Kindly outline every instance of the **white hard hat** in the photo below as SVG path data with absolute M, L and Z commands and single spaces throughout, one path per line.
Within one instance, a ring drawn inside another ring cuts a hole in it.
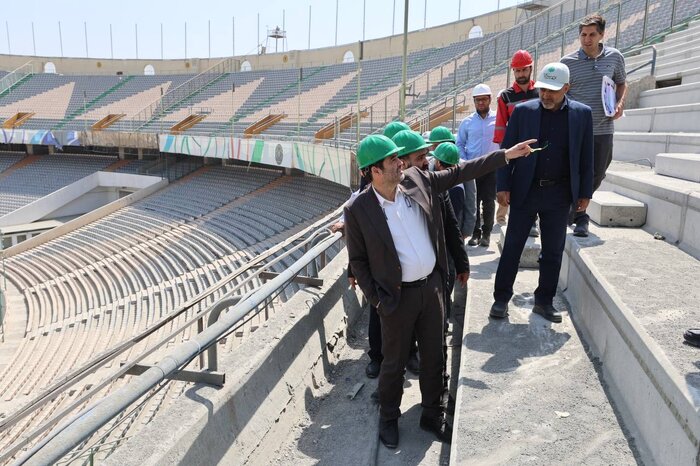
M 555 63 L 550 63 L 544 66 L 540 72 L 534 87 L 537 88 L 542 88 L 555 91 L 559 91 L 565 85 L 569 83 L 570 74 L 569 69 L 566 65 L 559 62 L 553 62 Z
M 486 95 L 491 96 L 492 94 L 491 90 L 489 86 L 485 84 L 477 84 L 473 89 L 472 93 L 472 97 L 482 96 Z

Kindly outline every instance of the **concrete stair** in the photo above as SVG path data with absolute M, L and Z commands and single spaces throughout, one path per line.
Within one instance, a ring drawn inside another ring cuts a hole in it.
M 676 245 L 696 258 L 700 258 L 700 183 L 666 176 L 656 173 L 651 168 L 634 165 L 614 162 L 607 172 L 602 188 L 647 204 L 647 212 L 645 230 L 651 233 L 658 233 L 664 236 L 666 240 Z
M 538 268 L 539 264 L 538 262 L 541 249 L 541 242 L 539 237 L 528 237 L 520 259 L 519 268 Z M 501 226 L 498 237 L 497 246 L 500 254 L 502 251 L 507 230 L 507 226 Z
M 617 161 L 638 161 L 647 159 L 651 165 L 655 164 L 656 155 L 660 153 L 700 153 L 700 133 L 646 132 L 632 132 L 616 131 L 614 135 L 614 153 L 613 158 Z
M 700 125 L 697 120 L 700 110 L 700 103 L 690 103 L 686 104 L 632 109 L 624 111 L 624 117 L 615 121 L 615 130 L 622 132 L 635 132 L 639 133 L 652 132 L 666 132 L 673 133 L 677 132 L 696 133 L 700 129 Z
M 681 84 L 681 85 L 649 90 L 640 93 L 639 102 L 640 107 L 655 107 L 674 105 L 679 105 L 700 102 L 700 83 Z
M 591 219 L 600 226 L 640 227 L 646 222 L 646 207 L 643 203 L 610 191 L 597 191 L 594 194 L 587 211 Z
M 667 176 L 697 183 L 700 183 L 700 154 L 695 153 L 693 154 L 657 154 L 656 159 L 655 172 L 660 175 Z

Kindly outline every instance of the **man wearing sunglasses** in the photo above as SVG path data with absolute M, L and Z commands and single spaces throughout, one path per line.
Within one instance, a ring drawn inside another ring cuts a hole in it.
M 520 258 L 532 224 L 536 216 L 540 219 L 542 246 L 539 262 L 539 279 L 533 311 L 548 320 L 557 323 L 562 321 L 562 314 L 551 304 L 556 291 L 566 236 L 567 220 L 570 206 L 574 203 L 578 212 L 585 211 L 593 192 L 593 123 L 591 109 L 585 105 L 567 98 L 566 93 L 569 89 L 569 71 L 565 64 L 549 63 L 540 71 L 535 87 L 539 89 L 540 98 L 516 106 L 506 128 L 503 146 L 507 147 L 515 141 L 525 139 L 538 139 L 538 145 L 528 158 L 519 159 L 497 171 L 497 195 L 500 204 L 510 206 L 510 215 L 507 232 L 495 279 L 493 305 L 489 315 L 494 318 L 506 318 L 508 311 L 508 303 L 512 295 Z

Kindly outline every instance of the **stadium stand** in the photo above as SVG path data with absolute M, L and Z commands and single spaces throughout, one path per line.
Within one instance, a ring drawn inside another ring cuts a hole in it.
M 13 355 L 0 370 L 0 412 L 7 414 L 95 355 L 105 352 L 151 326 L 246 263 L 343 203 L 348 195 L 347 189 L 318 178 L 281 175 L 280 171 L 256 167 L 223 167 L 195 164 L 193 172 L 159 192 L 78 229 L 4 260 L 11 295 L 23 303 L 27 323 Z M 648 229 L 660 231 L 691 255 L 673 255 L 680 271 L 695 270 L 700 244 L 694 232 L 698 222 L 687 193 L 698 192 L 697 166 L 698 136 L 694 116 L 698 111 L 700 74 L 696 52 L 700 29 L 692 22 L 687 31 L 659 43 L 656 83 L 661 87 L 640 93 L 640 108 L 627 110 L 615 136 L 616 161 L 648 158 L 657 165 L 654 172 L 615 163 L 604 187 L 648 204 Z M 224 74 L 182 101 L 142 129 L 148 132 L 164 132 L 191 113 L 205 113 L 207 117 L 186 134 L 227 135 L 233 125 L 237 133 L 269 113 L 282 113 L 289 116 L 265 131 L 265 136 L 312 138 L 317 130 L 357 107 L 357 63 L 328 66 Z M 576 29 L 561 30 L 586 13 L 581 1 L 575 10 L 536 19 L 494 41 L 491 36 L 415 52 L 409 56 L 409 81 L 420 94 L 408 99 L 408 108 L 417 114 L 450 92 L 469 102 L 469 79 L 476 75 L 496 89 L 507 87 L 505 62 L 514 49 L 537 43 L 540 64 L 578 47 Z M 127 115 L 107 130 L 130 131 L 129 119 L 144 105 L 187 81 L 193 75 L 132 76 L 120 77 L 35 74 L 0 97 L 0 118 L 8 118 L 20 110 L 37 113 L 22 128 L 81 130 L 113 112 Z M 115 162 L 113 157 L 65 155 L 40 156 L 3 175 L 4 171 L 23 159 L 25 154 L 1 153 L 0 158 L 0 216 Z M 699 13 L 693 0 L 680 0 L 674 13 L 664 1 L 631 0 L 621 3 L 619 36 L 615 36 L 617 9 L 605 10 L 609 20 L 608 40 L 625 49 L 668 29 L 672 14 L 683 20 Z M 175 381 L 154 389 L 134 410 L 108 423 L 94 438 L 102 460 L 183 394 L 189 384 Z M 371 133 L 396 116 L 398 108 L 393 101 L 385 107 L 380 101 L 396 94 L 400 81 L 400 57 L 363 61 L 360 77 L 361 107 L 377 106 L 370 122 L 361 121 L 361 134 Z M 25 420 L 0 433 L 0 451 L 97 383 L 100 371 Z M 260 315 L 218 344 L 230 352 L 267 317 Z M 235 284 L 231 284 L 157 332 L 163 338 L 181 322 L 193 317 Z M 128 174 L 162 170 L 161 160 L 134 160 L 114 170 Z M 685 199 L 682 209 L 693 214 L 668 218 L 666 198 Z M 649 333 L 677 332 L 689 322 L 676 320 L 659 332 L 648 326 Z M 273 266 L 280 273 L 302 255 L 298 251 Z M 690 378 L 692 363 L 686 355 L 673 361 Z M 289 299 L 301 286 L 291 282 L 275 304 Z M 123 356 L 124 361 L 149 346 L 146 338 Z M 191 337 L 193 328 L 170 339 L 168 348 Z M 630 68 L 646 61 L 649 51 L 627 59 Z M 105 395 L 128 383 L 127 377 L 102 390 Z M 671 274 L 663 282 L 668 286 L 684 278 Z M 340 136 L 353 139 L 355 129 L 348 129 Z M 300 99 L 303 105 L 300 121 L 296 117 Z M 672 346 L 664 346 L 665 353 L 673 354 Z M 260 285 L 257 278 L 247 289 Z M 622 297 L 637 304 L 630 294 Z

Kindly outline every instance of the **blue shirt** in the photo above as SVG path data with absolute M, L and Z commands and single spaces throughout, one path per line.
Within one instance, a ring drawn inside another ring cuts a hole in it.
M 560 108 L 557 112 L 541 108 L 541 114 L 540 129 L 538 141 L 538 147 L 546 147 L 536 153 L 537 158 L 535 175 L 536 179 L 553 180 L 561 180 L 570 178 L 569 146 L 568 102 L 566 96 Z
M 470 160 L 482 156 L 499 149 L 499 145 L 493 142 L 496 120 L 496 111 L 488 110 L 490 111 L 484 119 L 476 112 L 468 116 L 461 123 L 458 132 L 456 143 L 459 150 L 460 158 L 464 160 Z

